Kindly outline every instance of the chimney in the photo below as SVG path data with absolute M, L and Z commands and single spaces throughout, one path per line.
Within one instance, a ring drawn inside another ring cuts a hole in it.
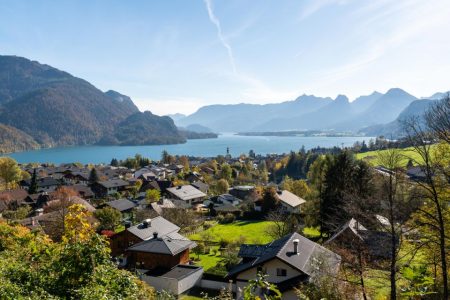
M 148 228 L 151 224 L 151 219 L 145 219 L 143 222 L 143 228 Z
M 294 253 L 298 255 L 299 253 L 298 247 L 299 243 L 299 239 L 294 239 L 293 241 L 294 249 Z
M 154 231 L 156 232 L 153 232 L 153 238 L 156 239 L 158 238 L 158 232 Z
M 44 210 L 42 209 L 44 208 L 39 208 L 35 210 L 35 214 L 36 216 L 40 216 L 43 215 Z

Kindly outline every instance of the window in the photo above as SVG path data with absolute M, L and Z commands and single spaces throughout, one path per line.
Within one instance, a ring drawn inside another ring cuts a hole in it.
M 287 275 L 287 270 L 285 269 L 277 268 L 277 276 L 284 277 L 288 276 Z

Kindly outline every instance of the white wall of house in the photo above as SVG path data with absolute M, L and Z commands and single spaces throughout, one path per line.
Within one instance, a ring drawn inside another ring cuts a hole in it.
M 262 269 L 263 272 L 268 275 L 268 281 L 272 283 L 277 283 L 282 282 L 302 274 L 301 272 L 294 268 L 277 258 L 275 258 L 263 264 Z M 241 273 L 237 276 L 237 280 L 251 280 L 256 278 L 257 272 L 257 266 L 247 270 Z M 282 269 L 286 270 L 286 276 L 277 276 L 277 269 Z

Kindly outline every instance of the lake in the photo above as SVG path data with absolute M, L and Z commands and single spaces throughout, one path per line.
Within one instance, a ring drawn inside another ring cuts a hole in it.
M 249 150 L 253 150 L 257 154 L 263 155 L 273 153 L 279 154 L 288 153 L 292 150 L 297 152 L 303 145 L 307 150 L 315 147 L 352 146 L 354 142 L 364 140 L 368 141 L 372 137 L 305 137 L 297 136 L 287 137 L 265 136 L 239 136 L 232 134 L 222 134 L 216 139 L 190 140 L 185 144 L 167 145 L 141 146 L 86 146 L 62 147 L 21 152 L 13 153 L 8 155 L 20 163 L 41 162 L 39 163 L 49 162 L 57 164 L 72 162 L 79 162 L 84 164 L 91 163 L 110 163 L 111 158 L 122 159 L 139 154 L 154 160 L 159 160 L 163 150 L 167 150 L 171 155 L 182 155 L 208 157 L 214 157 L 218 155 L 225 155 L 227 147 L 229 147 L 231 156 L 237 156 L 241 154 L 248 154 Z

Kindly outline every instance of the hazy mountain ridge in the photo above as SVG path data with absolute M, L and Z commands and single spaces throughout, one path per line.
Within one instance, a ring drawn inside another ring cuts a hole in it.
M 202 107 L 196 112 L 177 121 L 177 125 L 197 124 L 208 127 L 217 132 L 251 132 L 301 130 L 329 130 L 357 132 L 363 128 L 393 122 L 410 104 L 419 99 L 399 88 L 392 88 L 385 93 L 375 92 L 368 95 L 358 97 L 351 103 L 346 96 L 341 95 L 334 99 L 303 95 L 292 101 L 261 105 L 249 104 L 211 105 Z M 444 93 L 437 93 L 428 98 L 439 97 Z

